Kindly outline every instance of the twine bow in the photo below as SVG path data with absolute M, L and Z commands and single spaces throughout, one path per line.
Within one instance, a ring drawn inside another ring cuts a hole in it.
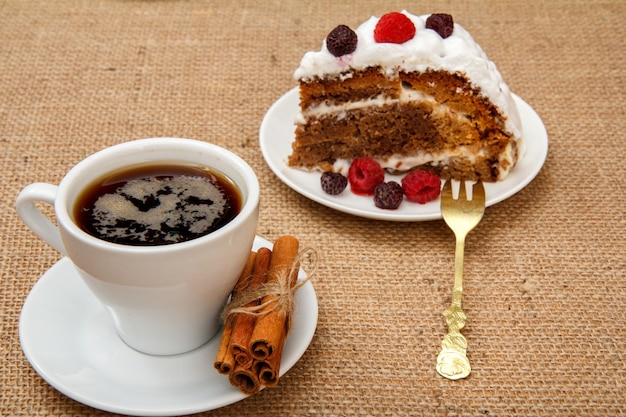
M 287 317 L 287 330 L 289 331 L 293 318 L 295 293 L 311 279 L 317 267 L 317 253 L 314 249 L 308 248 L 300 251 L 290 267 L 278 271 L 271 282 L 267 282 L 254 289 L 239 291 L 237 296 L 233 296 L 222 312 L 220 318 L 224 323 L 232 314 L 245 314 L 257 317 L 266 315 L 278 309 L 279 314 Z M 311 268 L 304 279 L 297 280 L 301 261 L 305 256 L 313 256 Z M 244 282 L 244 289 L 249 286 L 249 281 L 253 277 L 249 276 Z M 258 301 L 258 304 L 248 305 Z

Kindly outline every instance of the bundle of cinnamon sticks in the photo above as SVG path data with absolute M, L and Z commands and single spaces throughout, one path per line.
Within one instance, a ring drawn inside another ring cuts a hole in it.
M 294 236 L 281 236 L 274 244 L 273 249 L 263 248 L 251 253 L 231 296 L 231 306 L 234 302 L 236 307 L 232 308 L 225 318 L 223 334 L 214 365 L 219 373 L 227 375 L 230 383 L 249 395 L 257 393 L 263 386 L 270 387 L 278 384 L 281 358 L 292 312 L 290 307 L 282 302 L 285 295 L 292 296 L 291 290 L 296 283 L 299 267 L 297 258 L 299 247 L 299 241 Z

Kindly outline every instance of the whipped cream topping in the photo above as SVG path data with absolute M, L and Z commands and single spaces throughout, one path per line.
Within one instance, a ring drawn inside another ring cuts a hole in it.
M 493 62 L 489 60 L 485 53 L 468 32 L 460 25 L 455 23 L 452 35 L 444 39 L 434 31 L 426 28 L 425 23 L 429 15 L 418 16 L 402 11 L 415 24 L 416 34 L 412 39 L 402 44 L 379 43 L 374 40 L 374 30 L 379 18 L 372 17 L 359 26 L 355 31 L 358 37 L 356 49 L 352 54 L 335 57 L 328 50 L 324 39 L 321 51 L 311 51 L 306 53 L 294 74 L 296 80 L 305 82 L 331 75 L 349 78 L 352 70 L 363 70 L 367 68 L 379 66 L 384 69 L 389 77 L 394 77 L 399 72 L 423 72 L 427 70 L 443 70 L 453 73 L 464 74 L 502 113 L 506 118 L 506 129 L 517 138 L 522 138 L 522 129 L 521 120 L 510 90 Z

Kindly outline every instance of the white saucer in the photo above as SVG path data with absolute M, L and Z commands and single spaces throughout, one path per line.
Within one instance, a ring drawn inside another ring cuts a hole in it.
M 424 205 L 405 202 L 396 210 L 383 210 L 376 207 L 372 198 L 359 196 L 347 191 L 335 196 L 328 195 L 320 188 L 320 172 L 308 172 L 288 167 L 286 161 L 291 152 L 291 144 L 294 139 L 294 120 L 299 111 L 299 97 L 298 88 L 294 88 L 277 100 L 267 112 L 260 127 L 260 145 L 263 156 L 270 168 L 280 180 L 297 192 L 310 199 L 331 208 L 357 216 L 374 219 L 396 221 L 420 221 L 440 219 L 441 215 L 439 198 Z M 548 150 L 548 137 L 544 124 L 536 112 L 518 96 L 514 95 L 522 119 L 524 140 L 526 148 L 525 153 L 515 168 L 503 181 L 495 183 L 485 183 L 487 201 L 485 205 L 490 206 L 506 199 L 518 192 L 531 182 L 540 171 L 546 159 Z M 393 180 L 399 182 L 402 177 L 386 174 L 386 181 Z
M 20 318 L 19 331 L 22 348 L 33 368 L 51 385 L 72 399 L 98 409 L 121 414 L 155 416 L 192 414 L 221 407 L 245 399 L 246 395 L 230 385 L 226 376 L 217 373 L 213 366 L 221 335 L 216 336 L 203 346 L 189 353 L 172 356 L 151 356 L 140 353 L 130 348 L 118 337 L 106 312 L 77 275 L 69 259 L 63 258 L 44 274 L 35 285 L 25 301 Z M 310 281 L 296 292 L 294 324 L 286 342 L 280 369 L 282 375 L 293 367 L 309 346 L 317 325 L 318 307 L 316 294 Z M 254 250 L 264 246 L 271 247 L 271 243 L 257 236 L 254 243 Z M 306 276 L 301 269 L 299 279 Z

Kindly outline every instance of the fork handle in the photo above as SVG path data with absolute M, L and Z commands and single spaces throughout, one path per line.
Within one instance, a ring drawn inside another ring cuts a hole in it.
M 452 303 L 458 305 L 461 309 L 461 303 L 463 288 L 463 276 L 464 254 L 465 236 L 461 236 L 456 238 L 455 259 L 455 271 L 453 292 Z
M 464 236 L 457 237 L 455 255 L 455 275 L 451 306 L 443 312 L 448 328 L 448 333 L 441 342 L 442 350 L 438 356 L 436 369 L 439 374 L 446 378 L 454 380 L 467 377 L 471 371 L 471 367 L 468 359 L 466 355 L 467 349 L 467 340 L 459 331 L 465 326 L 466 316 L 462 309 L 462 289 L 464 250 Z

